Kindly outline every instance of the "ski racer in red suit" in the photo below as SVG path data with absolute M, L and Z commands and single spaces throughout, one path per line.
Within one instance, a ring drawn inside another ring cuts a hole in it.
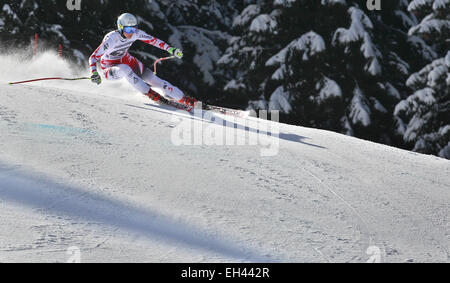
M 181 103 L 193 106 L 197 101 L 194 99 L 184 96 L 183 92 L 168 82 L 161 79 L 154 74 L 151 70 L 147 68 L 137 59 L 127 52 L 134 42 L 138 40 L 166 51 L 180 59 L 183 57 L 183 52 L 179 49 L 175 48 L 137 28 L 138 22 L 137 18 L 133 14 L 125 13 L 120 16 L 117 23 L 118 29 L 107 34 L 101 44 L 90 57 L 91 82 L 101 84 L 101 78 L 97 70 L 97 63 L 100 62 L 101 69 L 104 75 L 107 80 L 118 80 L 125 77 L 132 86 L 145 95 L 149 95 L 152 92 L 150 86 L 156 87 L 164 91 L 164 94 Z

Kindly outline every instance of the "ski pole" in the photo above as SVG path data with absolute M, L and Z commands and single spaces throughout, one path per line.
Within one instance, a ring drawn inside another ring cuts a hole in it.
M 84 80 L 91 79 L 90 77 L 72 78 L 63 78 L 58 77 L 54 78 L 45 78 L 29 80 L 27 81 L 11 82 L 7 83 L 10 85 L 21 84 L 33 82 L 39 81 L 50 80 L 60 80 L 71 81 Z
M 157 65 L 158 63 L 163 61 L 166 60 L 172 59 L 176 57 L 174 56 L 169 56 L 171 57 L 167 57 L 161 58 L 155 61 L 154 66 L 154 73 L 156 76 L 157 72 Z

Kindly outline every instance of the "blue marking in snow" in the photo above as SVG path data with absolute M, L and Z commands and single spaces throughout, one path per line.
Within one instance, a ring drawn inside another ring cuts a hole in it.
M 27 130 L 33 130 L 50 131 L 54 131 L 65 134 L 80 134 L 95 135 L 99 134 L 94 131 L 87 129 L 71 127 L 72 126 L 61 126 L 45 124 L 25 124 Z

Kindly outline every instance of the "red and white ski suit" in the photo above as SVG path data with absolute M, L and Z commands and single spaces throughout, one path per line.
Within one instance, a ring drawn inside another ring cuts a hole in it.
M 97 71 L 97 63 L 100 62 L 101 69 L 106 79 L 111 80 L 117 80 L 125 77 L 131 85 L 141 92 L 147 94 L 150 90 L 150 86 L 161 89 L 167 95 L 178 101 L 182 99 L 185 95 L 178 88 L 163 80 L 156 76 L 152 71 L 147 68 L 137 59 L 127 52 L 134 42 L 138 40 L 166 51 L 171 47 L 167 43 L 150 35 L 143 31 L 138 29 L 130 39 L 126 38 L 118 31 L 113 31 L 107 34 L 101 44 L 89 58 L 90 68 L 92 73 Z

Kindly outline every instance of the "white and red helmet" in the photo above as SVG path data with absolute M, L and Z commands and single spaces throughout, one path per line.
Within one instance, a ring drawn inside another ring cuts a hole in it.
M 120 32 L 123 33 L 125 27 L 135 27 L 138 25 L 138 21 L 136 17 L 133 15 L 129 13 L 125 13 L 120 16 L 119 17 L 117 21 L 117 25 Z

